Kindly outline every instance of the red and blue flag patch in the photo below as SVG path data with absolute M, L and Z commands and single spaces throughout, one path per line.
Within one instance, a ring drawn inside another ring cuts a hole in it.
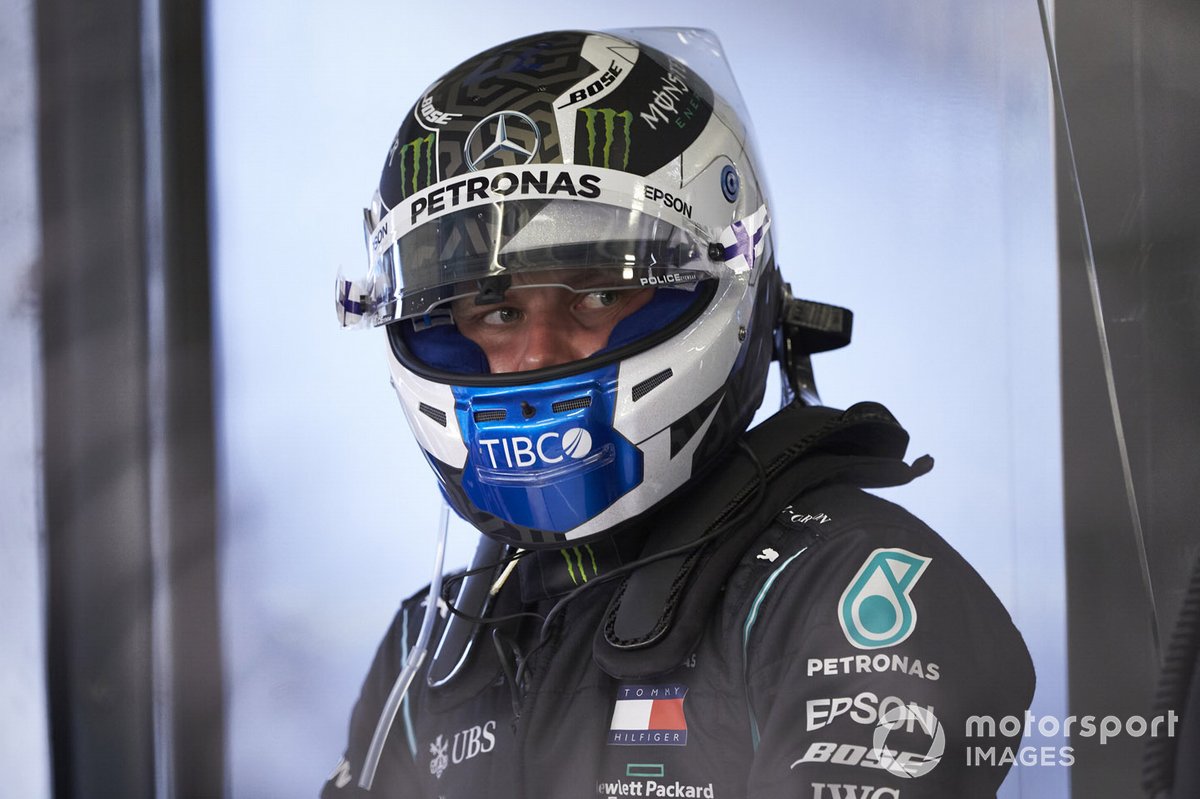
M 685 685 L 671 684 L 667 685 L 621 685 L 618 689 L 610 729 L 608 743 L 612 745 L 661 745 L 684 746 L 687 742 L 687 726 L 683 705 L 687 689 Z

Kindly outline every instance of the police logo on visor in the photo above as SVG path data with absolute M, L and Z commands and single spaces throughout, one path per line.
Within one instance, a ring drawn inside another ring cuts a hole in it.
M 469 170 L 478 171 L 488 167 L 522 165 L 530 163 L 540 148 L 541 132 L 536 123 L 528 116 L 519 112 L 510 110 L 493 113 L 481 120 L 471 131 L 464 146 L 464 160 Z M 485 145 L 488 124 L 492 120 L 496 120 L 494 139 Z M 505 153 L 512 153 L 516 159 L 516 163 L 506 163 Z M 522 144 L 530 142 L 531 146 L 527 147 Z

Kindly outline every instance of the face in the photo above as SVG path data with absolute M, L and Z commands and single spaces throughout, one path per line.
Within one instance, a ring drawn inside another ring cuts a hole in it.
M 452 306 L 454 318 L 459 331 L 483 350 L 492 373 L 505 373 L 545 368 L 585 358 L 604 348 L 617 323 L 647 304 L 653 295 L 654 288 L 573 290 L 557 286 L 528 286 L 512 285 L 500 303 L 476 305 L 473 298 L 458 299 Z

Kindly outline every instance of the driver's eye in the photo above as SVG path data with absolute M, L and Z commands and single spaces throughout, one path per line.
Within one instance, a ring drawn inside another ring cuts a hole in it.
M 511 307 L 505 307 L 490 312 L 482 317 L 480 321 L 490 325 L 501 325 L 510 324 L 519 320 L 520 316 L 520 312 L 516 309 Z
M 584 296 L 581 305 L 586 308 L 596 309 L 610 306 L 617 302 L 618 296 L 618 292 L 614 290 L 601 291 L 591 292 Z

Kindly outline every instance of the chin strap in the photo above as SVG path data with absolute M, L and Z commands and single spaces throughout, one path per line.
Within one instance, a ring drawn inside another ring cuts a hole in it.
M 1194 726 L 1195 722 L 1188 718 L 1189 697 L 1195 697 L 1200 688 L 1199 666 L 1200 660 L 1200 558 L 1193 565 L 1174 631 L 1169 641 L 1165 662 L 1159 679 L 1154 706 L 1155 717 L 1166 717 L 1170 713 L 1178 713 L 1183 718 L 1185 727 L 1190 723 Z M 1168 797 L 1175 784 L 1182 746 L 1181 739 L 1188 733 L 1182 732 L 1177 736 L 1153 736 L 1147 739 L 1143 760 L 1143 786 L 1151 798 Z

